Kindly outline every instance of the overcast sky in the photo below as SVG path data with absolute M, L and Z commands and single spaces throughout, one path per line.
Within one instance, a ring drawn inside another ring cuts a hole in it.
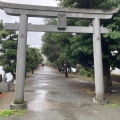
M 57 6 L 57 2 L 54 0 L 0 0 L 1 1 L 6 2 L 25 4 L 37 5 L 50 6 Z M 41 44 L 41 36 L 44 34 L 41 32 L 42 33 L 38 32 L 28 32 L 27 44 L 30 44 L 28 45 L 35 47 L 33 46 L 37 47 L 41 46 L 42 42 Z M 19 22 L 19 17 L 15 17 L 4 14 L 6 13 L 2 10 L 0 10 L 0 21 L 1 19 L 5 22 L 3 23 L 10 23 Z M 39 24 L 44 24 L 43 19 L 44 18 L 30 18 L 28 19 L 28 23 L 31 22 L 33 24 L 37 24 L 41 25 Z

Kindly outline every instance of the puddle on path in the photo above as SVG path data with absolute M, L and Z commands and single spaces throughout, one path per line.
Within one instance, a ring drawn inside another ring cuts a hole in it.
M 49 94 L 54 95 L 60 95 L 60 93 L 56 91 L 53 91 L 39 90 L 34 91 L 38 94 L 36 95 L 34 100 L 33 100 L 28 103 L 28 110 L 39 111 L 41 111 L 53 109 L 58 109 L 73 108 L 78 107 L 78 104 L 77 104 L 70 102 L 61 102 L 50 100 L 48 100 L 48 95 L 51 95 Z
M 40 86 L 47 86 L 49 84 L 45 83 L 40 83 Z
M 51 110 L 56 109 L 63 109 L 70 108 L 74 108 L 78 107 L 78 105 L 74 103 L 68 102 L 59 102 L 48 100 L 42 100 L 39 99 L 32 101 L 28 103 L 28 110 L 37 111 L 41 111 L 48 110 L 53 109 Z
M 36 85 L 35 81 L 33 85 L 36 87 L 42 87 L 50 85 L 48 83 L 42 82 L 37 83 L 37 85 Z
M 37 94 L 35 98 L 38 99 L 42 99 L 43 101 L 43 99 L 45 100 L 49 97 L 47 96 L 53 95 L 51 96 L 61 95 L 61 93 L 56 91 L 51 91 L 41 90 L 37 90 L 35 91 Z
M 33 101 L 29 103 L 28 104 L 28 108 L 29 110 L 38 111 L 43 111 L 47 109 L 56 109 L 58 107 L 57 104 L 58 103 L 54 103 L 50 101 L 47 101 L 38 99 Z
M 37 90 L 35 91 L 38 95 L 37 94 L 35 98 L 38 99 L 38 98 L 44 100 L 46 100 L 47 95 L 48 91 L 44 90 Z

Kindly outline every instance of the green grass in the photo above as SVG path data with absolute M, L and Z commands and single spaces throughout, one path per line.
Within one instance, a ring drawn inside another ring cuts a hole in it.
M 19 110 L 18 112 L 17 110 L 15 114 L 18 116 L 24 116 L 26 112 L 26 110 Z
M 0 116 L 2 117 L 6 117 L 14 114 L 18 116 L 22 116 L 25 115 L 26 111 L 27 110 L 16 110 L 6 109 L 2 109 L 4 110 L 0 110 Z
M 112 108 L 117 108 L 119 105 L 117 103 L 113 102 L 114 103 L 110 103 L 103 106 L 107 107 Z
M 0 116 L 2 117 L 6 117 L 15 113 L 14 112 L 13 110 L 9 110 L 5 109 L 0 111 Z

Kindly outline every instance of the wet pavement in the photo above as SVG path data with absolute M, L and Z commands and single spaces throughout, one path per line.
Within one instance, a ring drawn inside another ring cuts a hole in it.
M 27 112 L 24 116 L 20 116 L 12 115 L 8 117 L 4 118 L 1 118 L 1 120 L 120 120 L 120 114 L 119 116 L 120 111 L 120 107 L 118 106 L 114 108 L 115 107 L 108 107 L 106 104 L 105 106 L 101 105 L 94 105 L 92 101 L 94 94 L 93 89 L 94 91 L 94 83 L 89 83 L 89 81 L 84 81 L 81 79 L 76 78 L 73 76 L 71 76 L 67 78 L 65 78 L 63 73 L 60 73 L 56 70 L 52 68 L 44 66 L 46 67 L 40 67 L 32 76 L 27 78 L 25 82 L 25 101 L 27 101 Z M 92 90 L 91 93 L 88 94 L 82 91 L 84 89 L 80 89 L 85 85 L 86 82 L 88 85 L 87 87 Z

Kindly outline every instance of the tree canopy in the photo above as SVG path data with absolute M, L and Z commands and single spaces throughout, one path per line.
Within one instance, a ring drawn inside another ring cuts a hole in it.
M 85 69 L 94 68 L 93 55 L 93 47 L 92 34 L 80 34 L 72 33 L 74 34 L 68 33 L 45 33 L 43 37 L 43 47 L 42 51 L 48 58 L 52 63 L 63 61 L 66 59 L 68 60 L 74 65 L 77 63 L 81 64 Z M 104 70 L 104 77 L 107 82 L 106 83 L 107 89 L 109 85 L 110 87 L 110 67 L 114 68 L 116 67 L 120 68 L 120 62 L 119 64 L 120 58 L 120 12 L 116 13 L 118 14 L 114 14 L 112 19 L 108 20 L 101 20 L 101 26 L 109 27 L 112 31 L 110 33 L 101 35 L 102 41 L 103 62 Z M 75 8 L 96 9 L 113 9 L 120 6 L 120 1 L 104 0 L 56 0 L 59 1 L 59 6 L 71 8 Z M 92 21 L 87 19 L 80 19 L 82 20 L 76 19 L 68 19 L 68 25 L 75 26 L 87 26 L 92 25 Z M 56 19 L 51 19 L 47 20 L 46 24 L 55 24 L 56 26 Z
M 15 31 L 13 31 L 3 30 L 3 24 L 4 23 L 0 22 L 0 37 L 2 49 L 1 51 L 2 53 L 0 56 L 0 62 L 3 67 L 3 68 L 5 72 L 6 73 L 10 72 L 12 74 L 14 79 L 15 79 L 16 75 L 15 76 L 16 72 L 16 67 L 17 57 L 16 59 L 17 54 L 17 50 L 18 36 Z M 25 46 L 27 47 L 26 62 L 27 60 L 26 65 L 26 72 L 28 72 L 32 71 L 32 74 L 33 72 L 43 60 L 42 55 L 40 49 L 36 48 L 33 48 L 29 46 Z

